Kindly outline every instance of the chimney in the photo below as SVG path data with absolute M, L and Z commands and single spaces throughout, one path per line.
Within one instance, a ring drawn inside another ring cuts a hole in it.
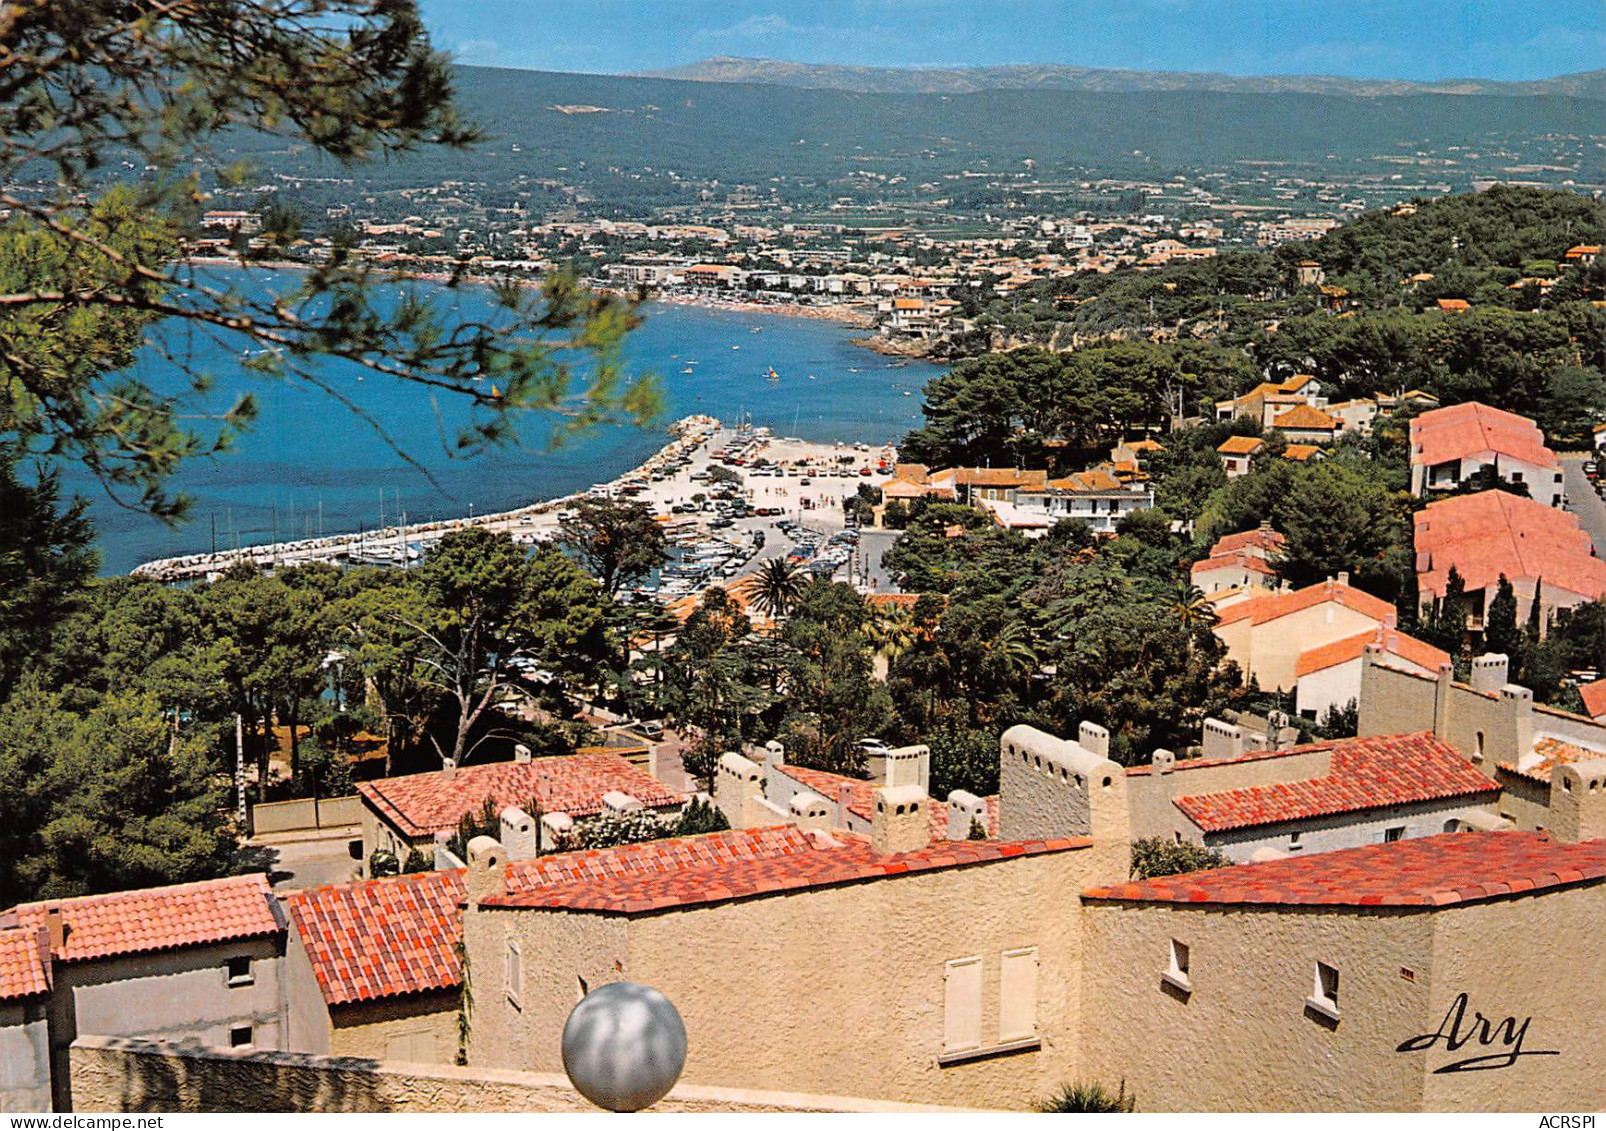
M 848 828 L 850 824 L 849 807 L 853 800 L 854 790 L 852 786 L 846 782 L 838 783 L 837 789 L 835 818 L 838 827 Z
M 1152 755 L 1151 762 L 1154 774 L 1167 775 L 1173 772 L 1176 759 L 1174 752 L 1163 749 L 1156 749 Z
M 983 799 L 968 791 L 954 790 L 948 795 L 948 814 L 947 839 L 951 841 L 961 841 L 970 839 L 972 827 L 978 821 L 984 833 L 988 827 L 986 804 Z
M 454 780 L 456 774 L 457 764 L 456 760 L 448 757 L 442 759 L 441 776 L 443 781 L 450 781 Z
M 542 815 L 540 822 L 540 844 L 543 852 L 559 851 L 575 829 L 573 820 L 568 814 L 561 812 L 547 812 Z
M 518 764 L 527 764 L 531 762 L 532 758 L 532 751 L 527 745 L 519 744 L 514 747 L 514 761 Z
M 46 909 L 46 924 L 51 952 L 57 954 L 64 950 L 67 931 L 60 906 L 51 906 Z
M 888 751 L 885 757 L 885 786 L 892 787 L 917 785 L 923 790 L 929 787 L 929 746 L 916 745 L 898 748 Z
M 1453 690 L 1454 672 L 1453 663 L 1446 662 L 1440 665 L 1437 672 L 1437 682 L 1435 690 L 1434 711 L 1434 735 L 1448 741 L 1449 733 L 1450 697 Z
M 763 798 L 761 771 L 757 764 L 735 752 L 728 752 L 719 759 L 714 776 L 714 794 L 715 804 L 725 816 L 732 829 L 745 829 L 760 823 L 769 824 L 774 821 L 763 821 L 758 811 L 758 804 Z
M 785 749 L 783 744 L 776 740 L 772 739 L 765 743 L 765 763 L 769 766 L 780 766 L 785 764 Z
M 486 898 L 503 894 L 506 887 L 505 849 L 499 841 L 489 836 L 477 836 L 468 843 L 467 882 L 468 905 L 475 908 Z
M 509 861 L 532 859 L 539 855 L 539 837 L 534 819 L 529 813 L 516 806 L 508 806 L 500 812 L 500 838 Z
M 1508 681 L 1509 663 L 1507 655 L 1495 653 L 1486 653 L 1473 658 L 1471 666 L 1471 685 L 1476 691 L 1497 696 Z
M 605 812 L 618 816 L 644 809 L 643 803 L 633 796 L 618 790 L 611 790 L 604 793 L 602 800 L 602 805 Z
M 1202 757 L 1210 759 L 1239 757 L 1244 753 L 1245 747 L 1244 733 L 1241 727 L 1213 718 L 1207 718 L 1203 724 L 1202 747 Z
M 875 791 L 871 832 L 872 849 L 878 856 L 915 851 L 926 846 L 930 840 L 929 817 L 927 810 L 931 800 L 923 789 L 916 784 L 881 788 Z
M 1499 693 L 1502 707 L 1508 716 L 1512 746 L 1515 756 L 1519 760 L 1533 749 L 1533 692 L 1526 687 L 1508 683 L 1503 686 Z
M 1101 758 L 1109 758 L 1109 733 L 1106 728 L 1098 724 L 1086 721 L 1079 722 L 1077 742 L 1085 749 Z
M 787 812 L 791 822 L 801 829 L 807 830 L 826 831 L 830 824 L 830 807 L 825 798 L 809 790 L 799 790 L 791 795 Z
M 1349 587 L 1350 575 L 1348 571 L 1339 571 L 1337 575 L 1337 585 L 1343 587 Z

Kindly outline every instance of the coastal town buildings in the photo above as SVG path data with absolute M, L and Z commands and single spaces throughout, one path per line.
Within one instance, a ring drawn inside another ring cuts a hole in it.
M 1559 508 L 1563 500 L 1563 475 L 1557 459 L 1533 421 L 1474 401 L 1424 412 L 1410 422 L 1411 490 L 1417 496 L 1455 490 L 1486 467 L 1507 483 L 1526 491 L 1532 499 Z
M 1606 562 L 1596 556 L 1593 543 L 1574 514 L 1506 491 L 1493 490 L 1439 499 L 1414 515 L 1414 540 L 1418 586 L 1423 608 L 1443 597 L 1453 568 L 1465 586 L 1469 631 L 1482 632 L 1484 615 L 1496 595 L 1502 576 L 1514 587 L 1518 623 L 1525 623 L 1536 600 L 1542 629 L 1556 611 L 1606 596 Z

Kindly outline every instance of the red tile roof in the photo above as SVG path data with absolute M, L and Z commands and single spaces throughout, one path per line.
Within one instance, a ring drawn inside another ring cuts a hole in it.
M 1220 569 L 1242 569 L 1268 576 L 1276 576 L 1277 569 L 1262 558 L 1249 553 L 1238 551 L 1209 557 L 1191 564 L 1190 573 L 1194 575 L 1210 572 Z
M 1302 404 L 1292 408 L 1273 419 L 1272 426 L 1279 429 L 1336 431 L 1342 428 L 1342 421 L 1309 404 Z
M 514 866 L 507 895 L 486 900 L 487 906 L 565 909 L 627 914 L 700 906 L 737 899 L 1089 847 L 1088 838 L 1064 838 L 1030 841 L 941 841 L 907 854 L 876 855 L 866 837 L 847 832 L 813 833 L 785 825 L 551 857 Z
M 1424 595 L 1442 596 L 1451 566 L 1456 567 L 1469 592 L 1494 586 L 1503 572 L 1511 582 L 1542 580 L 1543 584 L 1592 599 L 1606 595 L 1606 563 L 1592 555 L 1593 545 L 1574 514 L 1502 491 L 1492 490 L 1435 501 L 1414 516 L 1414 535 L 1419 588 Z
M 18 927 L 0 930 L 0 1001 L 22 1000 L 49 992 L 51 985 L 51 969 L 46 932 L 41 929 Z
M 1219 445 L 1216 450 L 1221 454 L 1232 455 L 1251 455 L 1262 447 L 1264 442 L 1261 438 L 1254 436 L 1232 436 Z
M 1592 682 L 1580 685 L 1579 692 L 1585 708 L 1584 713 L 1592 718 L 1599 718 L 1606 714 L 1606 679 L 1599 679 Z
M 1173 804 L 1202 830 L 1212 832 L 1287 823 L 1323 816 L 1428 801 L 1499 796 L 1498 786 L 1432 733 L 1357 738 L 1290 748 L 1289 754 L 1330 749 L 1330 768 L 1328 776 L 1175 798 Z
M 1343 584 L 1320 582 L 1303 589 L 1252 598 L 1227 607 L 1218 613 L 1218 627 L 1247 619 L 1257 626 L 1331 601 L 1354 610 L 1383 624 L 1395 611 L 1393 606 L 1365 592 Z
M 461 982 L 461 964 L 457 949 L 461 937 L 463 916 L 460 905 L 466 892 L 462 868 L 290 892 L 286 897 L 286 908 L 306 951 L 322 994 L 330 1005 L 455 987 Z
M 1594 881 L 1606 876 L 1606 840 L 1559 844 L 1542 834 L 1519 832 L 1462 832 L 1158 878 L 1144 882 L 1100 887 L 1084 892 L 1083 899 L 1202 904 L 1321 905 L 1332 906 L 1446 906 Z
M 1543 435 L 1531 419 L 1475 402 L 1468 402 L 1425 412 L 1411 421 L 1410 428 L 1411 460 L 1413 464 L 1432 466 L 1491 452 L 1541 467 L 1554 468 L 1559 466 L 1556 455 L 1545 445 Z
M 1273 555 L 1281 551 L 1286 544 L 1286 538 L 1279 532 L 1266 526 L 1262 526 L 1249 530 L 1222 536 L 1210 549 L 1210 556 L 1218 556 L 1237 551 L 1259 549 L 1264 557 Z
M 1449 654 L 1405 633 L 1378 629 L 1359 633 L 1323 646 L 1301 652 L 1296 662 L 1295 672 L 1296 678 L 1359 659 L 1369 644 L 1376 643 L 1383 647 L 1385 653 L 1394 655 L 1436 674 L 1440 665 L 1452 662 Z
M 1525 767 L 1506 762 L 1500 763 L 1501 769 L 1547 785 L 1551 780 L 1553 766 L 1563 765 L 1606 758 L 1606 751 L 1590 749 L 1554 736 L 1542 736 L 1534 739 L 1532 749 L 1537 759 Z
M 538 797 L 543 811 L 585 816 L 601 812 L 603 795 L 614 790 L 629 794 L 650 808 L 682 804 L 686 799 L 616 754 L 601 753 L 535 759 L 527 763 L 506 762 L 459 768 L 449 781 L 440 771 L 360 783 L 357 790 L 369 804 L 410 839 L 424 838 L 438 831 L 455 829 L 462 816 L 480 811 L 487 796 L 499 807 L 528 805 L 532 796 Z
M 64 945 L 53 952 L 54 961 L 69 962 L 161 951 L 279 934 L 286 929 L 264 873 L 229 878 L 26 904 L 14 908 L 23 927 L 45 927 L 48 909 L 60 909 L 65 930 Z

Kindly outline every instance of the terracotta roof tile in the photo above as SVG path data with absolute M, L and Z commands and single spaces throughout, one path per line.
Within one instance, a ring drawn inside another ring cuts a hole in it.
M 0 1001 L 20 1000 L 44 994 L 50 991 L 52 973 L 46 931 L 28 927 L 13 927 L 0 930 Z
M 690 907 L 782 891 L 789 891 L 1087 847 L 1092 843 L 1086 838 L 1062 838 L 1022 842 L 984 841 L 944 841 L 910 853 L 877 856 L 866 837 L 840 830 L 829 834 L 806 832 L 790 825 L 641 844 L 514 865 L 507 895 L 486 901 L 487 906 L 552 908 L 617 913 L 632 913 Z M 574 861 L 579 873 L 568 872 L 565 859 L 600 858 Z
M 1300 404 L 1273 419 L 1272 426 L 1279 429 L 1312 430 L 1339 430 L 1342 426 L 1342 421 L 1309 404 Z
M 1492 452 L 1541 467 L 1554 468 L 1559 466 L 1556 456 L 1545 444 L 1542 433 L 1531 419 L 1476 402 L 1468 402 L 1425 412 L 1411 421 L 1410 429 L 1411 463 L 1431 466 L 1464 459 L 1486 452 Z
M 1060 839 L 1006 844 L 996 841 L 948 842 L 901 856 L 876 857 L 865 838 L 850 833 L 812 834 L 790 826 L 775 826 L 546 856 L 507 865 L 507 894 L 486 901 L 486 906 L 560 908 L 629 914 L 698 905 L 801 888 L 1089 846 L 1087 839 Z M 285 900 L 327 1003 L 338 1004 L 455 987 L 462 981 L 459 954 L 465 872 L 457 869 L 292 892 Z
M 1520 832 L 1463 832 L 1158 878 L 1138 883 L 1100 887 L 1084 892 L 1083 899 L 1178 903 L 1356 906 L 1446 906 L 1606 878 L 1606 840 L 1559 844 L 1543 834 Z
M 1226 568 L 1243 569 L 1266 576 L 1276 576 L 1277 569 L 1265 559 L 1255 555 L 1241 551 L 1212 556 L 1193 563 L 1189 572 L 1196 575 Z
M 1551 780 L 1553 768 L 1559 764 L 1563 765 L 1606 758 L 1606 751 L 1587 748 L 1555 736 L 1543 735 L 1534 739 L 1532 746 L 1533 754 L 1537 757 L 1525 766 L 1504 762 L 1500 763 L 1501 769 L 1547 785 Z
M 1218 627 L 1247 619 L 1257 626 L 1331 601 L 1350 608 L 1383 624 L 1395 611 L 1393 606 L 1358 589 L 1337 583 L 1320 582 L 1299 590 L 1256 597 L 1230 606 L 1218 613 Z
M 575 817 L 600 813 L 604 794 L 615 790 L 631 795 L 650 808 L 682 804 L 685 798 L 616 754 L 600 753 L 535 759 L 527 763 L 506 762 L 458 768 L 450 780 L 439 771 L 360 783 L 357 788 L 365 801 L 412 840 L 455 828 L 464 815 L 478 812 L 488 796 L 497 806 L 526 805 L 536 795 L 544 812 L 563 812 Z
M 1504 491 L 1492 490 L 1435 501 L 1414 516 L 1414 540 L 1420 591 L 1441 597 L 1452 565 L 1458 570 L 1469 592 L 1494 586 L 1503 572 L 1511 582 L 1542 580 L 1543 584 L 1593 599 L 1606 595 L 1606 563 L 1592 555 L 1593 545 L 1574 514 Z
M 15 908 L 21 926 L 35 928 L 47 925 L 47 910 L 60 908 L 65 929 L 65 944 L 52 955 L 57 962 L 70 962 L 175 949 L 277 934 L 286 929 L 263 873 L 229 878 L 26 904 Z
M 1291 443 L 1286 445 L 1283 455 L 1285 459 L 1298 462 L 1306 462 L 1323 450 L 1318 445 Z
M 1264 442 L 1260 437 L 1252 436 L 1232 436 L 1219 445 L 1216 450 L 1221 454 L 1230 455 L 1250 455 L 1257 451 L 1263 446 Z
M 1176 798 L 1173 803 L 1197 826 L 1207 832 L 1281 824 L 1316 817 L 1433 800 L 1498 796 L 1499 787 L 1448 745 L 1430 733 L 1356 738 L 1291 748 L 1285 755 L 1330 749 L 1330 768 L 1328 776 Z
M 1279 532 L 1266 525 L 1249 530 L 1222 536 L 1211 548 L 1209 556 L 1216 556 L 1238 551 L 1257 549 L 1264 555 L 1271 555 L 1280 552 L 1286 544 L 1286 538 Z
M 1592 718 L 1599 718 L 1606 714 L 1606 679 L 1599 679 L 1592 682 L 1580 685 L 1579 692 L 1585 707 L 1585 714 Z
M 290 892 L 285 905 L 304 947 L 323 996 L 330 1005 L 454 987 L 461 983 L 461 964 L 457 949 L 463 928 L 460 905 L 466 890 L 462 868 Z
M 1294 672 L 1297 678 L 1361 658 L 1368 644 L 1378 643 L 1386 654 L 1394 655 L 1436 674 L 1440 665 L 1452 662 L 1449 654 L 1409 635 L 1398 631 L 1367 631 L 1299 653 Z

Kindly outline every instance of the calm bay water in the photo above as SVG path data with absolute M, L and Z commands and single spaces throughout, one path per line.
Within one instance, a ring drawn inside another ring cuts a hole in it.
M 466 415 L 462 406 L 434 401 L 425 390 L 333 363 L 319 373 L 379 421 L 402 450 L 429 469 L 439 486 L 402 460 L 370 426 L 322 392 L 298 381 L 266 378 L 239 370 L 239 345 L 186 335 L 190 361 L 216 379 L 206 405 L 222 410 L 244 389 L 255 393 L 261 411 L 253 427 L 228 453 L 186 463 L 172 483 L 196 499 L 188 522 L 175 528 L 114 505 L 88 478 L 68 476 L 69 486 L 90 498 L 106 573 L 121 573 L 154 558 L 241 544 L 303 536 L 371 528 L 404 512 L 411 522 L 507 509 L 607 481 L 640 462 L 667 441 L 666 424 L 695 412 L 734 421 L 739 414 L 776 431 L 812 440 L 881 443 L 895 440 L 920 421 L 920 388 L 940 367 L 895 361 L 850 344 L 855 330 L 812 319 L 654 304 L 627 347 L 633 368 L 660 374 L 668 407 L 657 428 L 599 428 L 550 450 L 539 420 L 527 427 L 523 445 L 460 458 L 446 448 Z M 173 387 L 173 368 L 152 349 L 136 368 L 155 388 Z M 470 291 L 458 299 L 467 314 L 484 302 Z M 772 364 L 781 376 L 776 383 L 764 378 Z M 180 343 L 178 328 L 168 331 L 169 346 Z

